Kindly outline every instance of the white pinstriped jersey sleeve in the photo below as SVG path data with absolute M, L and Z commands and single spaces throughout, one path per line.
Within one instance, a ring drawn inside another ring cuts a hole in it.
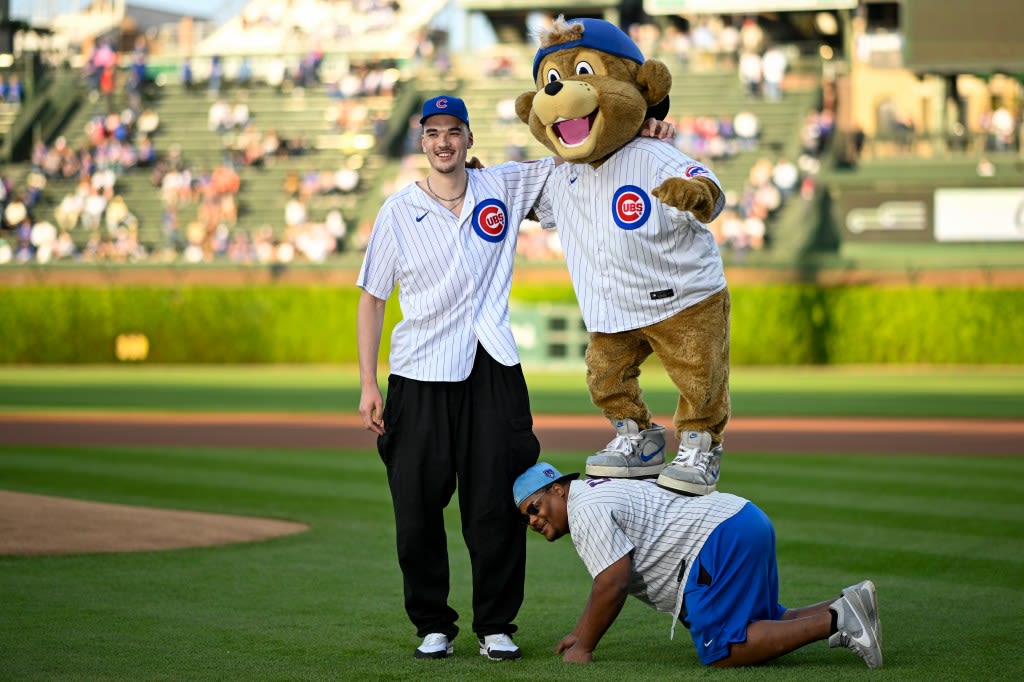
M 568 521 L 573 544 L 593 578 L 623 556 L 632 551 L 630 593 L 659 611 L 674 612 L 680 583 L 684 583 L 690 567 L 712 531 L 721 523 L 734 515 L 747 503 L 746 499 L 731 494 L 716 492 L 702 497 L 691 497 L 664 490 L 653 481 L 597 478 L 571 482 L 568 500 Z
M 635 329 L 659 322 L 719 291 L 727 286 L 720 254 L 712 233 L 688 211 L 682 212 L 655 199 L 650 192 L 668 177 L 691 177 L 701 174 L 719 183 L 713 172 L 667 143 L 649 138 L 635 138 L 596 169 L 586 164 L 561 164 L 553 172 L 536 210 L 542 225 L 557 228 L 584 321 L 589 331 L 609 333 Z M 725 205 L 722 192 L 713 214 L 717 216 Z
M 378 213 L 356 284 L 375 297 L 387 300 L 397 285 L 403 320 L 393 330 L 389 362 L 391 373 L 420 381 L 461 381 L 468 376 L 473 365 L 478 340 L 493 358 L 508 367 L 520 361 L 510 327 L 508 305 L 519 225 L 536 202 L 553 166 L 552 158 L 528 163 L 508 163 L 489 168 L 469 170 L 469 185 L 460 216 L 455 216 L 412 183 L 387 199 Z

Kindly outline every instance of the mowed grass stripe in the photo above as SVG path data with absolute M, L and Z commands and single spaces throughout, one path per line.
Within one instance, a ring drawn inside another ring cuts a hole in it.
M 343 522 L 351 532 L 358 530 L 359 518 L 338 512 L 352 505 L 389 518 L 392 512 L 382 467 L 366 453 L 293 452 L 150 449 L 140 448 L 22 448 L 0 451 L 0 479 L 19 483 L 17 490 L 114 503 L 200 511 L 254 515 L 312 523 L 314 531 Z
M 452 571 L 452 603 L 463 614 L 455 658 L 427 669 L 409 655 L 417 639 L 402 610 L 401 577 L 395 558 L 393 520 L 383 467 L 375 453 L 152 448 L 0 448 L 0 475 L 5 487 L 94 499 L 245 513 L 278 513 L 313 525 L 311 532 L 259 543 L 179 551 L 25 559 L 0 558 L 5 618 L 0 619 L 1 676 L 7 679 L 309 679 L 419 680 L 426 674 L 447 680 L 598 680 L 648 679 L 839 680 L 874 677 L 853 654 L 817 643 L 761 669 L 713 672 L 699 667 L 685 630 L 668 641 L 669 618 L 631 600 L 599 648 L 597 665 L 581 668 L 562 665 L 550 650 L 573 627 L 591 583 L 569 540 L 552 543 L 530 536 L 526 602 L 517 621 L 526 658 L 511 666 L 494 666 L 478 656 L 472 639 L 468 561 L 459 530 L 457 499 L 446 513 Z M 1019 585 L 1024 549 L 1012 542 L 1001 518 L 1024 518 L 1008 493 L 1022 473 L 1012 458 L 755 455 L 729 453 L 721 486 L 754 499 L 777 521 L 782 602 L 792 607 L 833 597 L 839 588 L 869 576 L 878 584 L 886 639 L 886 679 L 1017 679 L 1022 666 L 1017 652 L 1024 585 Z M 544 453 L 562 471 L 580 470 L 588 452 Z M 112 491 L 102 477 L 105 468 L 117 482 Z

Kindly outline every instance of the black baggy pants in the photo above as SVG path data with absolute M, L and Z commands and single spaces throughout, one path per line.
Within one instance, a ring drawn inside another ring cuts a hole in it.
M 516 631 L 513 622 L 524 599 L 526 529 L 511 498 L 514 479 L 539 459 L 539 443 L 534 434 L 526 384 L 520 365 L 508 367 L 494 361 L 479 344 L 471 375 L 462 382 L 424 382 L 390 375 L 383 416 L 386 433 L 378 438 L 378 450 L 386 468 L 395 514 L 398 557 L 404 580 L 405 608 L 420 637 L 436 632 L 456 637 L 458 613 L 449 605 L 449 564 L 443 511 L 458 488 L 463 536 L 469 552 L 472 570 L 473 632 L 479 636 Z

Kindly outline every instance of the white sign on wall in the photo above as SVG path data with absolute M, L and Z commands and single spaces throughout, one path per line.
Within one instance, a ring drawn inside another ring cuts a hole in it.
M 934 236 L 938 242 L 973 242 L 1024 241 L 1024 188 L 981 188 L 977 189 L 936 189 L 934 196 Z
M 729 0 L 644 0 L 644 11 L 650 15 L 679 14 L 734 14 L 788 11 L 819 11 L 837 9 L 851 9 L 857 6 L 858 0 Z

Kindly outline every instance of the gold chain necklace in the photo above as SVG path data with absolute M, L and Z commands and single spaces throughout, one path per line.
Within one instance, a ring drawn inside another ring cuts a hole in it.
M 432 188 L 430 184 L 429 176 L 427 176 L 426 181 L 427 188 L 436 199 L 447 202 L 456 202 L 464 197 L 468 189 L 468 176 L 466 181 L 466 185 L 461 193 L 457 196 L 453 198 L 444 198 L 437 194 Z

